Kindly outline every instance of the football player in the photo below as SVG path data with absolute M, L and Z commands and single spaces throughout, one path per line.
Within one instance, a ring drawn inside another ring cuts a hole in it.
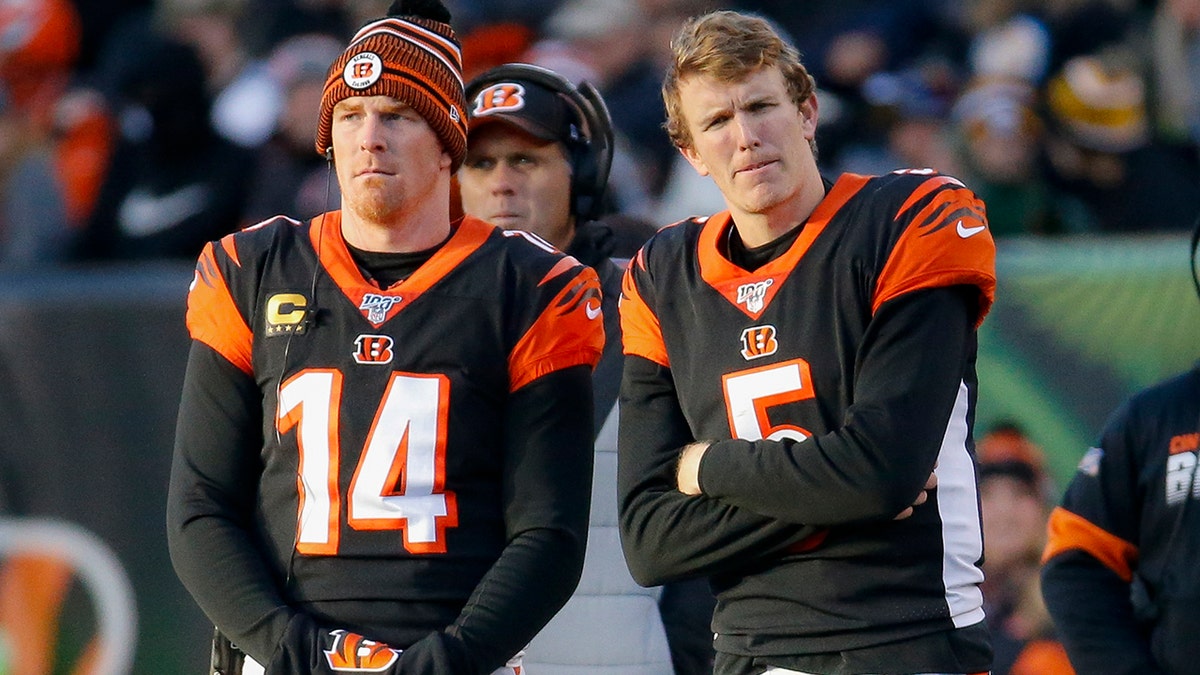
M 280 216 L 208 245 L 200 257 L 188 301 L 187 324 L 193 340 L 181 404 L 167 515 L 172 561 L 181 580 L 219 630 L 268 673 L 517 673 L 521 650 L 572 594 L 582 567 L 590 493 L 593 414 L 590 374 L 604 347 L 596 272 L 533 237 L 507 232 L 473 217 L 450 219 L 450 182 L 465 154 L 467 123 L 460 48 L 447 11 L 437 0 L 409 0 L 361 27 L 327 72 L 315 144 L 335 172 L 343 207 L 303 222 Z
M 728 210 L 663 228 L 635 256 L 624 279 L 621 313 L 626 358 L 621 395 L 619 486 L 623 545 L 635 579 L 646 585 L 697 576 L 710 577 L 718 598 L 714 622 L 717 673 L 981 673 L 990 669 L 991 651 L 980 595 L 982 543 L 971 434 L 976 394 L 976 330 L 994 300 L 994 249 L 982 203 L 959 180 L 925 169 L 823 180 L 816 163 L 817 100 L 812 79 L 792 48 L 763 19 L 721 10 L 685 22 L 672 44 L 674 59 L 663 86 L 670 136 L 688 162 L 720 189 Z

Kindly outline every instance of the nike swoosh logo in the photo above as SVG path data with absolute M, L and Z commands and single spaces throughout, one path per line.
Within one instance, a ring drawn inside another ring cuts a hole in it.
M 986 229 L 986 226 L 982 225 L 971 227 L 964 227 L 963 221 L 960 219 L 957 224 L 956 228 L 958 235 L 962 238 L 968 238 Z
M 597 318 L 601 315 L 601 307 L 597 304 L 594 308 L 591 302 L 585 303 L 585 312 L 589 320 L 593 320 Z

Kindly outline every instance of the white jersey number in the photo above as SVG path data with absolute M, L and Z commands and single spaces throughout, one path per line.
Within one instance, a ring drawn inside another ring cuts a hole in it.
M 405 549 L 412 553 L 441 553 L 446 551 L 445 530 L 458 525 L 455 493 L 445 490 L 445 459 L 449 380 L 442 375 L 392 374 L 350 483 L 346 515 L 348 525 L 355 530 L 401 530 Z M 337 370 L 309 369 L 292 377 L 280 388 L 277 426 L 281 435 L 298 426 L 299 466 L 299 524 L 296 552 L 311 555 L 337 555 L 341 506 L 337 471 L 340 455 L 338 420 L 343 376 Z
M 780 440 L 786 438 L 802 441 L 810 437 L 811 433 L 805 429 L 791 424 L 771 425 L 768 416 L 768 409 L 774 406 L 814 398 L 809 365 L 802 358 L 727 374 L 723 376 L 723 387 L 731 432 L 733 437 L 745 440 Z

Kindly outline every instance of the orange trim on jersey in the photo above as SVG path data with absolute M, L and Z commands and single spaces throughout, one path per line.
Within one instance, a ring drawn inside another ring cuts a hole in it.
M 987 225 L 984 204 L 970 191 L 965 188 L 942 191 L 928 204 L 910 218 L 912 226 L 925 230 L 926 235 L 948 226 L 952 223 L 956 223 L 956 235 L 960 225 L 964 232 Z M 897 213 L 896 220 L 903 218 L 907 210 L 903 209 Z
M 638 250 L 634 257 L 627 266 L 627 268 L 632 268 L 635 266 L 642 270 L 646 270 L 645 253 L 645 248 Z
M 226 282 L 217 265 L 213 244 L 209 243 L 204 248 L 198 260 L 187 302 L 186 324 L 192 338 L 209 346 L 246 374 L 253 374 L 251 354 L 253 341 L 252 332 L 235 303 Z M 222 246 L 228 245 L 223 241 Z
M 633 277 L 636 268 L 645 269 L 644 255 L 641 251 L 626 270 L 622 282 L 622 293 L 619 304 L 619 310 L 624 354 L 640 356 L 669 369 L 670 364 L 659 320 L 640 295 Z
M 224 236 L 220 242 L 223 249 L 237 267 L 241 267 L 241 265 L 234 239 L 231 235 Z
M 1170 439 L 1168 453 L 1171 455 L 1179 454 L 1185 452 L 1191 452 L 1200 449 L 1200 433 L 1187 433 L 1189 434 L 1176 435 Z
M 581 264 L 575 258 L 568 256 L 558 261 L 544 277 L 539 281 L 538 286 L 544 285 L 560 275 L 567 272 Z
M 508 359 L 510 391 L 515 391 L 542 376 L 572 366 L 586 364 L 594 369 L 604 348 L 604 333 L 600 309 L 602 296 L 598 275 L 592 268 L 576 264 L 580 271 L 575 279 L 558 293 L 515 345 Z
M 834 185 L 810 216 L 796 240 L 784 254 L 753 272 L 744 270 L 728 260 L 721 251 L 728 235 L 728 228 L 734 226 L 730 212 L 724 211 L 710 217 L 704 225 L 699 237 L 697 254 L 702 278 L 710 286 L 751 318 L 757 319 L 779 291 L 783 282 L 791 273 L 832 218 L 868 181 L 869 177 L 845 173 Z M 757 285 L 758 292 L 750 294 L 753 298 L 748 300 L 746 290 Z
M 886 302 L 916 290 L 964 284 L 977 286 L 980 291 L 980 306 L 975 325 L 981 324 L 995 299 L 995 246 L 985 217 L 983 204 L 967 189 L 952 189 L 939 192 L 930 204 L 914 215 L 896 243 L 876 282 L 871 311 L 876 312 Z M 947 183 L 958 184 L 953 178 L 935 177 L 927 181 L 914 192 L 928 194 L 931 190 Z M 897 215 L 898 220 L 908 214 L 916 200 L 911 197 Z
M 931 178 L 925 181 L 914 191 L 900 208 L 897 214 L 902 214 L 923 198 L 936 189 L 944 185 L 954 185 L 959 187 L 963 187 L 962 183 L 956 179 L 949 176 L 939 175 Z
M 1047 524 L 1048 540 L 1042 555 L 1043 564 L 1058 555 L 1071 550 L 1079 550 L 1093 557 L 1115 573 L 1125 582 L 1131 582 L 1133 573 L 1132 569 L 1139 556 L 1138 548 L 1133 544 L 1104 530 L 1081 516 L 1059 506 L 1052 511 Z
M 362 307 L 364 298 L 368 293 L 393 299 L 382 321 L 373 323 L 377 326 L 389 320 L 419 297 L 479 248 L 496 229 L 493 224 L 465 215 L 446 243 L 410 276 L 385 290 L 364 278 L 351 256 L 341 233 L 341 211 L 334 211 L 313 218 L 309 236 L 324 268 L 346 297 L 357 307 Z M 360 309 L 365 319 L 370 310 Z

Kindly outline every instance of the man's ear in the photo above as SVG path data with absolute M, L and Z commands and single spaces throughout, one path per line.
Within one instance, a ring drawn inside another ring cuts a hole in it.
M 807 99 L 800 104 L 799 108 L 803 124 L 805 128 L 805 137 L 810 140 L 815 136 L 818 117 L 818 104 L 815 92 Z
M 690 145 L 685 147 L 678 147 L 679 151 L 682 155 L 699 175 L 707 177 L 710 173 L 705 163 Z

